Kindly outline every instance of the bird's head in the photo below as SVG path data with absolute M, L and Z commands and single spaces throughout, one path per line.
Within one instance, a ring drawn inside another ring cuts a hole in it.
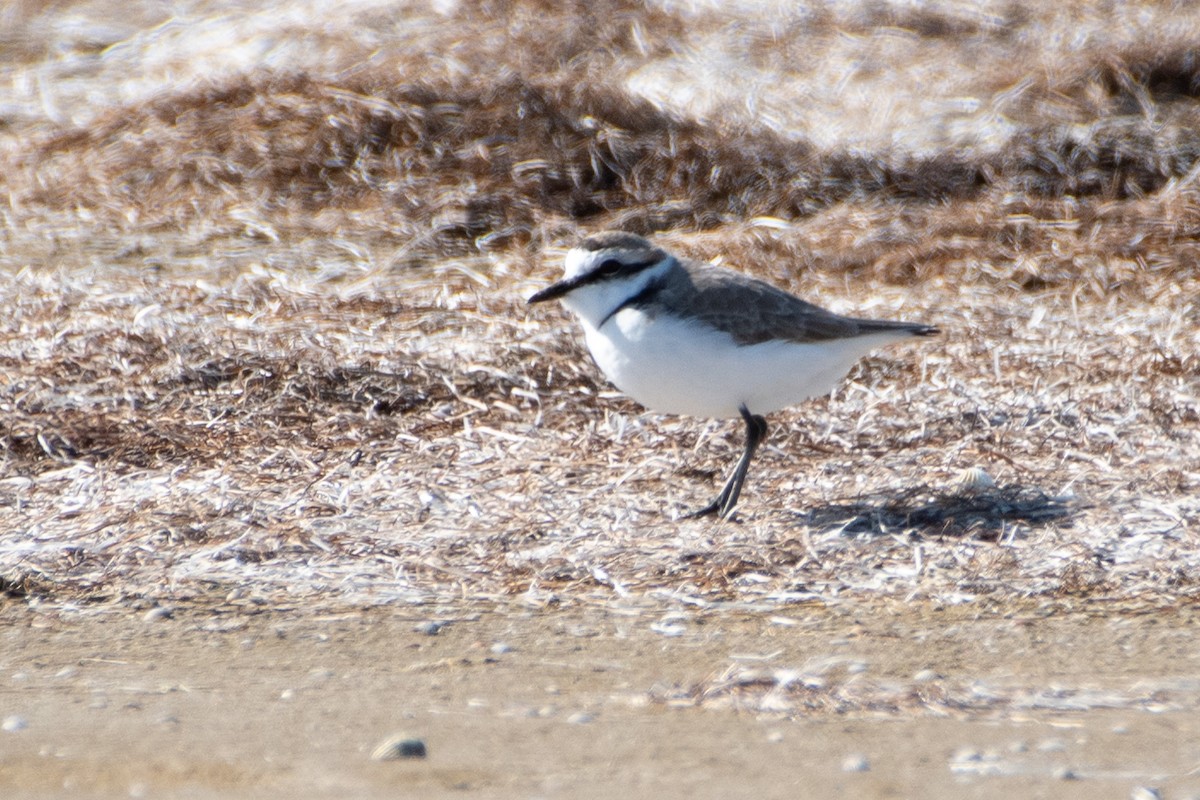
M 534 294 L 527 300 L 531 304 L 557 299 L 583 320 L 597 327 L 616 308 L 643 289 L 674 263 L 674 257 L 639 235 L 617 231 L 611 231 L 589 237 L 568 252 L 565 259 L 563 279 Z

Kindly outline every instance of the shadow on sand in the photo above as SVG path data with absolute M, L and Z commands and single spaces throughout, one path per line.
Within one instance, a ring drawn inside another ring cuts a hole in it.
M 881 493 L 841 503 L 831 503 L 797 514 L 797 521 L 805 525 L 822 529 L 839 528 L 846 534 L 888 535 L 902 533 L 971 537 L 984 540 L 995 540 L 1016 532 L 1015 526 L 1037 527 L 1053 522 L 1069 521 L 1084 506 L 1076 498 L 1049 495 L 1037 488 L 1018 485 L 1009 485 L 949 492 L 939 492 L 925 486 L 909 489 L 897 495 Z

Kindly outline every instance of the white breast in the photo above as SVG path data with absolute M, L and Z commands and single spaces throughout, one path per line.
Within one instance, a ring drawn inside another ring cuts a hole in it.
M 738 347 L 728 334 L 665 314 L 652 317 L 638 309 L 626 308 L 598 329 L 582 318 L 589 350 L 604 373 L 619 389 L 643 405 L 655 411 L 718 418 L 738 417 L 741 404 L 755 414 L 765 414 L 829 392 L 860 357 L 881 345 L 907 337 L 908 333 L 890 333 L 805 344 L 777 341 Z

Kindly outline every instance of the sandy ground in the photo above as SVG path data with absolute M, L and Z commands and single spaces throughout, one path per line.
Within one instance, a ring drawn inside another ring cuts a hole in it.
M 792 614 L 700 613 L 663 620 L 638 609 L 544 611 L 516 607 L 383 610 L 316 617 L 295 611 L 228 617 L 201 607 L 176 609 L 171 617 L 114 609 L 88 614 L 37 611 L 10 602 L 1 614 L 0 707 L 9 731 L 0 733 L 0 795 L 9 798 L 144 797 L 757 797 L 1130 797 L 1152 788 L 1169 798 L 1200 797 L 1200 687 L 1194 611 L 1151 612 L 1136 619 L 1007 611 L 997 615 L 952 608 L 802 608 Z M 1031 708 L 976 712 L 758 714 L 708 706 L 691 692 L 739 663 L 780 668 L 832 661 L 850 665 L 851 677 L 908 683 L 966 680 L 1001 687 L 1055 687 L 1062 696 L 1082 688 L 1144 699 L 1079 712 Z M 396 732 L 420 737 L 428 748 L 427 758 L 380 762 L 369 757 L 375 746 Z

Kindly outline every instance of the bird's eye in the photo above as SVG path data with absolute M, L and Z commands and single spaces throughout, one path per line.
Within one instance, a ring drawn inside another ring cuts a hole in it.
M 615 275 L 622 268 L 622 262 L 616 259 L 607 259 L 600 264 L 596 271 L 597 275 L 606 277 Z

